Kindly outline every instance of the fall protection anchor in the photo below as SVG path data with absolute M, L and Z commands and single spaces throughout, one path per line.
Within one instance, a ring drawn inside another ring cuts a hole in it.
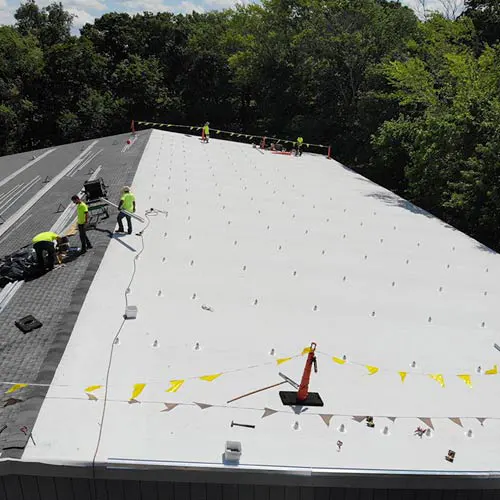
M 319 394 L 309 392 L 309 385 L 312 367 L 317 374 L 317 362 L 315 354 L 316 347 L 316 343 L 312 342 L 310 348 L 304 369 L 298 392 L 280 391 L 280 397 L 284 405 L 291 406 L 325 406 Z

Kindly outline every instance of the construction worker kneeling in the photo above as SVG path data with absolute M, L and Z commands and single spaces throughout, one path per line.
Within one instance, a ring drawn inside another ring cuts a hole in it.
M 34 250 L 36 254 L 38 266 L 41 272 L 46 270 L 50 271 L 54 269 L 57 253 L 65 251 L 69 247 L 68 242 L 68 238 L 59 236 L 58 234 L 49 231 L 40 233 L 35 236 L 32 241 Z M 45 259 L 45 254 L 48 257 Z

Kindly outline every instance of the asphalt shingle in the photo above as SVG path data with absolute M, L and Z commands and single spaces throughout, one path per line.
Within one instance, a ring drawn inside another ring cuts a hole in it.
M 89 231 L 89 238 L 94 246 L 93 250 L 64 266 L 33 281 L 25 282 L 0 314 L 0 380 L 3 384 L 0 389 L 5 393 L 10 386 L 4 382 L 21 383 L 50 384 L 70 336 L 81 306 L 106 249 L 116 222 L 115 212 L 111 212 L 111 217 L 99 223 L 98 231 Z M 122 186 L 132 184 L 137 167 L 149 137 L 149 130 L 137 134 L 137 139 L 131 147 L 123 151 L 128 134 L 100 139 L 94 150 L 102 150 L 92 162 L 77 172 L 73 177 L 65 176 L 12 227 L 0 240 L 0 255 L 6 255 L 29 243 L 34 235 L 51 227 L 59 217 L 58 206 L 68 206 L 71 195 L 79 191 L 93 170 L 102 167 L 98 177 L 102 177 L 108 187 L 108 198 L 113 201 L 117 200 Z M 26 443 L 47 390 L 46 386 L 30 386 L 10 395 L 4 395 L 1 411 L 1 423 L 8 426 L 0 435 L 0 447 L 3 456 L 19 457 Z M 30 169 L 29 176 L 38 175 L 43 178 L 54 173 L 56 164 L 61 172 L 91 141 L 60 147 Z M 31 313 L 44 324 L 40 329 L 24 334 L 16 328 L 13 322 Z M 16 168 L 7 168 L 9 161 L 18 168 L 23 162 L 15 156 L 0 159 L 1 170 L 6 177 Z M 23 400 L 16 404 L 4 406 L 10 397 Z M 79 246 L 79 239 L 77 235 L 72 238 L 73 246 Z M 21 182 L 27 171 L 11 182 Z M 15 210 L 28 200 L 24 199 L 17 202 Z M 31 157 L 25 154 L 21 155 L 23 161 Z

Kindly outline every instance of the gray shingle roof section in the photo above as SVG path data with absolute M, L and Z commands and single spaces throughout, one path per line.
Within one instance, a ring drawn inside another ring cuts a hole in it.
M 0 382 L 49 384 L 64 351 L 85 296 L 102 259 L 116 222 L 113 211 L 110 218 L 100 223 L 97 230 L 88 232 L 95 249 L 76 260 L 37 279 L 23 284 L 0 314 Z M 91 173 L 100 167 L 98 177 L 102 177 L 109 188 L 108 193 L 110 200 L 116 200 L 123 185 L 132 184 L 136 169 L 150 135 L 150 131 L 142 131 L 131 146 L 125 147 L 128 134 L 100 139 L 72 170 L 59 181 L 0 238 L 0 255 L 6 255 L 30 243 L 33 236 L 39 232 L 51 229 L 60 215 L 60 208 L 68 205 L 71 195 L 80 191 Z M 85 141 L 58 147 L 47 154 L 50 149 L 0 158 L 0 212 L 6 221 L 52 179 L 61 172 L 94 141 Z M 46 387 L 31 386 L 11 395 L 23 402 L 3 407 L 9 396 L 4 394 L 0 408 L 1 426 L 8 426 L 0 435 L 0 449 L 3 457 L 20 457 L 47 391 Z M 41 328 L 25 335 L 13 325 L 15 321 L 31 313 L 44 324 Z M 40 160 L 24 169 L 33 159 L 33 155 Z M 75 246 L 79 246 L 79 239 L 77 235 L 72 238 Z M 3 384 L 0 388 L 3 394 L 10 386 Z M 13 177 L 2 185 L 2 179 Z M 7 208 L 2 214 L 2 206 Z

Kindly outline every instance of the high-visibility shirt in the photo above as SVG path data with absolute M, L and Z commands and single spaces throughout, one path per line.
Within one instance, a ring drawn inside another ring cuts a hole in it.
M 133 212 L 134 211 L 134 207 L 135 197 L 132 193 L 128 192 L 129 193 L 124 193 L 121 198 L 121 208 L 129 212 Z
M 77 206 L 77 223 L 80 224 L 85 224 L 86 222 L 86 215 L 88 212 L 88 207 L 82 200 Z
M 204 133 L 207 137 L 209 134 L 209 126 L 207 125 L 206 124 L 203 128 Z
M 297 142 L 299 146 L 302 145 L 303 141 L 303 138 L 302 137 L 298 137 L 297 140 Z
M 38 234 L 33 238 L 32 242 L 33 244 L 46 241 L 47 242 L 52 242 L 58 239 L 59 235 L 53 232 L 43 232 Z

